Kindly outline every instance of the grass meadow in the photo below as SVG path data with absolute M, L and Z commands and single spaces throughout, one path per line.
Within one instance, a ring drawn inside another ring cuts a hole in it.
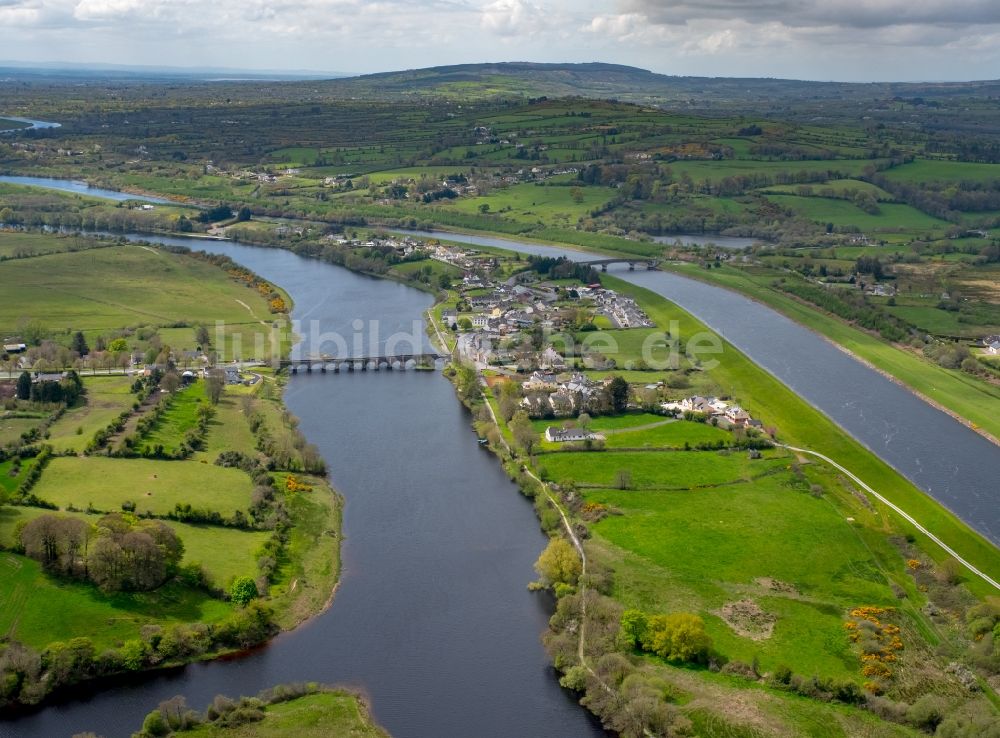
M 231 606 L 204 593 L 169 583 L 155 592 L 104 594 L 94 585 L 47 576 L 42 571 L 39 563 L 26 557 L 0 552 L 0 631 L 33 648 L 40 649 L 55 641 L 64 641 L 77 637 L 89 637 L 98 649 L 113 647 L 123 641 L 135 637 L 142 625 L 154 622 L 164 626 L 176 623 L 204 622 L 209 623 L 221 621 L 232 612 Z
M 225 517 L 230 517 L 238 510 L 246 510 L 249 505 L 252 486 L 249 477 L 239 469 L 219 467 L 204 461 L 162 461 L 150 459 L 127 459 L 90 456 L 53 458 L 33 490 L 39 498 L 57 505 L 64 510 L 71 506 L 83 510 L 89 507 L 103 512 L 120 511 L 123 503 L 134 502 L 138 513 L 151 512 L 156 515 L 165 515 L 171 512 L 177 503 L 189 503 L 196 507 L 217 511 Z
M 357 698 L 352 694 L 341 692 L 321 692 L 265 707 L 263 720 L 241 726 L 225 728 L 213 725 L 202 725 L 184 733 L 190 738 L 326 738 L 330 736 L 341 736 L 355 738 L 384 738 L 387 734 L 373 722 Z

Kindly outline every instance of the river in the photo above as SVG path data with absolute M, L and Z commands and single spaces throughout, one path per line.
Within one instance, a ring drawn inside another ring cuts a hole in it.
M 525 590 L 533 562 L 544 542 L 532 510 L 489 455 L 480 449 L 449 383 L 434 372 L 298 375 L 290 380 L 285 401 L 329 463 L 333 483 L 346 497 L 343 580 L 333 607 L 312 622 L 243 659 L 193 665 L 172 674 L 155 675 L 49 707 L 14 723 L 0 723 L 0 737 L 61 736 L 88 729 L 111 738 L 127 735 L 158 701 L 180 693 L 199 708 L 217 693 L 250 694 L 275 683 L 306 679 L 359 685 L 371 696 L 375 715 L 395 736 L 582 736 L 602 734 L 591 718 L 559 686 L 538 641 L 552 603 Z M 666 272 L 620 271 L 620 276 L 653 290 L 689 310 L 827 414 L 868 447 L 996 542 L 1000 533 L 1000 449 L 784 316 L 736 293 Z M 281 250 L 153 236 L 134 237 L 224 253 L 285 288 L 295 301 L 294 319 L 318 319 L 321 329 L 353 334 L 355 320 L 378 320 L 382 336 L 407 329 L 429 304 L 429 297 L 401 284 L 361 276 Z M 549 255 L 581 256 L 579 251 L 496 238 L 433 232 L 419 235 Z
M 311 622 L 244 658 L 193 665 L 172 673 L 131 680 L 95 694 L 81 689 L 77 699 L 51 705 L 18 721 L 0 723 L 0 736 L 7 738 L 56 738 L 87 730 L 111 738 L 130 735 L 157 703 L 179 693 L 200 710 L 217 694 L 246 695 L 275 684 L 306 680 L 356 685 L 370 696 L 375 717 L 397 738 L 440 738 L 444 736 L 545 736 L 575 738 L 604 735 L 593 719 L 559 683 L 539 640 L 553 606 L 547 596 L 527 592 L 526 584 L 536 577 L 531 566 L 546 543 L 529 500 L 523 498 L 490 453 L 481 449 L 450 383 L 439 372 L 380 372 L 294 375 L 284 397 L 308 439 L 318 445 L 329 466 L 332 484 L 345 496 L 342 580 L 332 608 Z M 295 302 L 293 319 L 318 322 L 319 330 L 351 336 L 357 319 L 368 333 L 376 320 L 382 336 L 410 330 L 431 302 L 430 296 L 402 284 L 363 276 L 281 250 L 149 236 L 146 240 L 186 245 L 225 254 L 286 289 Z
M 608 267 L 619 277 L 657 293 L 687 310 L 837 423 L 852 436 L 990 540 L 1000 546 L 1000 447 L 844 352 L 823 337 L 770 308 L 736 292 L 666 271 L 628 271 L 626 265 Z M 406 231 L 418 235 L 547 256 L 565 256 L 570 259 L 593 258 L 591 254 L 572 248 L 441 231 Z
M 0 175 L 0 182 L 21 185 L 25 185 L 82 195 L 119 202 L 131 200 L 160 204 L 172 204 L 171 200 L 159 197 L 146 195 L 138 195 L 95 187 L 89 185 L 83 181 L 52 178 L 19 176 L 13 175 Z
M 0 119 L 14 121 L 22 123 L 31 124 L 26 128 L 0 129 L 0 133 L 7 133 L 14 132 L 37 129 L 44 129 L 57 128 L 62 127 L 60 123 L 35 120 L 21 117 L 7 115 L 0 113 Z

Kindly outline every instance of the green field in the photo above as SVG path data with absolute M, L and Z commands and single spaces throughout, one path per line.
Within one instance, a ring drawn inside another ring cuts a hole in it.
M 39 425 L 43 421 L 44 417 L 6 417 L 0 416 L 0 446 L 4 446 L 18 440 L 23 433 L 30 431 Z
M 172 453 L 183 442 L 185 434 L 197 427 L 198 418 L 198 408 L 208 404 L 202 383 L 198 382 L 178 391 L 174 395 L 168 408 L 148 433 L 137 440 L 140 447 L 147 445 L 151 447 L 162 445 L 167 453 Z
M 270 316 L 267 304 L 258 292 L 232 280 L 215 265 L 189 257 L 136 245 L 127 245 L 6 261 L 0 273 L 0 292 L 18 297 L 0 305 L 0 334 L 15 334 L 19 321 L 29 318 L 40 318 L 45 328 L 52 330 L 82 330 L 91 342 L 97 336 L 126 326 L 147 325 L 161 326 L 202 323 L 213 327 L 221 320 L 228 338 L 239 336 L 246 356 L 254 346 L 254 336 L 268 336 L 269 329 L 258 322 Z M 42 247 L 53 241 L 53 236 L 37 236 Z M 10 234 L 0 233 L 0 245 Z
M 0 631 L 30 647 L 40 649 L 55 641 L 64 641 L 77 637 L 89 637 L 98 649 L 113 647 L 127 639 L 135 637 L 142 625 L 156 623 L 164 626 L 176 623 L 204 622 L 209 623 L 220 621 L 231 613 L 230 605 L 200 592 L 169 583 L 152 593 L 127 593 L 105 594 L 91 584 L 48 577 L 34 560 L 8 553 L 0 553 Z
M 56 452 L 81 452 L 96 432 L 105 427 L 122 412 L 130 408 L 135 400 L 135 396 L 131 392 L 132 378 L 125 376 L 83 376 L 85 392 L 83 402 L 68 410 L 50 428 L 50 435 L 47 441 Z
M 252 485 L 248 476 L 239 470 L 196 461 L 160 461 L 148 459 L 123 459 L 92 456 L 72 458 L 55 458 L 50 463 L 33 491 L 40 498 L 66 509 L 70 506 L 83 510 L 91 506 L 97 510 L 107 512 L 120 511 L 123 502 L 135 502 L 137 512 L 165 515 L 173 511 L 177 502 L 216 511 L 226 517 L 249 506 Z
M 823 161 L 773 161 L 751 160 L 697 161 L 680 161 L 671 163 L 671 169 L 676 175 L 687 174 L 695 181 L 717 182 L 727 177 L 752 174 L 786 172 L 835 172 L 848 176 L 856 176 L 862 173 L 865 167 L 873 163 L 869 160 L 855 160 L 846 159 Z
M 340 738 L 386 738 L 388 734 L 374 724 L 357 697 L 352 694 L 331 691 L 308 695 L 288 701 L 266 706 L 264 720 L 236 727 L 221 727 L 214 725 L 203 725 L 179 734 L 193 738 L 327 738 L 334 735 Z
M 592 418 L 588 428 L 597 431 L 616 430 L 649 425 L 662 422 L 667 419 L 663 416 L 651 413 L 639 412 L 628 412 L 620 415 L 598 416 Z M 559 426 L 562 422 L 558 419 L 534 419 L 531 424 L 540 432 L 544 432 L 545 428 L 549 426 Z
M 541 457 L 539 462 L 554 481 L 571 479 L 582 485 L 601 487 L 613 487 L 618 470 L 627 470 L 631 473 L 633 489 L 689 489 L 745 482 L 771 472 L 788 461 L 779 459 L 749 460 L 745 452 L 714 452 L 676 451 L 660 453 L 607 451 L 603 452 L 583 452 L 551 454 Z
M 224 589 L 236 575 L 256 576 L 256 552 L 265 541 L 269 534 L 262 531 L 246 531 L 215 526 L 205 526 L 166 521 L 179 535 L 184 545 L 184 564 L 195 563 L 200 564 L 210 576 L 213 584 Z M 7 507 L 0 510 L 0 545 L 8 547 L 15 545 L 14 535 L 18 522 L 31 520 L 49 512 L 41 508 L 23 507 Z M 70 513 L 94 525 L 101 516 L 81 513 Z
M 730 432 L 707 424 L 681 420 L 677 420 L 657 427 L 639 430 L 626 429 L 606 434 L 605 446 L 610 449 L 619 448 L 683 448 L 686 443 L 695 446 L 702 443 L 731 442 L 733 437 Z
M 890 203 L 879 203 L 880 212 L 876 214 L 869 214 L 850 202 L 838 199 L 818 197 L 803 197 L 795 195 L 782 195 L 768 194 L 769 199 L 802 215 L 818 222 L 831 223 L 835 226 L 855 226 L 866 231 L 905 231 L 943 229 L 947 227 L 947 223 L 917 210 L 909 205 Z
M 889 179 L 904 182 L 958 182 L 962 181 L 985 182 L 1000 180 L 1000 165 L 984 163 L 921 159 L 892 168 L 885 173 Z
M 18 473 L 12 474 L 15 468 L 13 460 L 9 460 L 0 462 L 0 496 L 8 495 L 14 492 L 23 480 L 34 461 L 31 458 L 23 462 Z
M 856 679 L 859 664 L 842 629 L 845 611 L 860 604 L 896 605 L 887 574 L 859 533 L 829 501 L 789 487 L 787 474 L 749 483 L 687 492 L 637 492 L 604 490 L 588 492 L 587 500 L 607 504 L 620 511 L 594 526 L 595 534 L 621 551 L 605 554 L 617 560 L 616 595 L 626 607 L 637 607 L 650 612 L 695 611 L 706 615 L 715 646 L 728 657 L 749 661 L 758 655 L 765 670 L 784 663 L 800 671 Z M 738 633 L 717 614 L 723 604 L 746 598 L 752 599 L 775 618 L 773 635 L 758 640 Z M 794 586 L 794 592 L 782 594 L 758 583 L 766 577 Z M 822 541 L 822 565 L 804 552 L 812 550 L 816 541 Z M 902 559 L 897 555 L 891 566 L 898 575 L 903 571 Z
M 478 215 L 482 206 L 489 206 L 489 213 L 498 214 L 505 218 L 520 222 L 573 223 L 594 209 L 601 207 L 617 194 L 613 188 L 593 187 L 538 186 L 533 184 L 521 184 L 498 190 L 486 196 L 458 199 L 444 206 L 454 211 Z M 579 198 L 579 202 L 574 199 L 575 192 Z

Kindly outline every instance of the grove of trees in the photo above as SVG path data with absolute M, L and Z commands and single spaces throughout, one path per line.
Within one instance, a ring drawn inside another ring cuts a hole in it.
M 60 575 L 86 579 L 96 584 L 104 591 L 146 591 L 156 589 L 178 570 L 184 551 L 183 544 L 171 527 L 157 520 L 140 520 L 118 513 L 105 515 L 93 527 L 81 519 L 47 513 L 29 522 L 21 529 L 19 539 L 26 555 L 38 561 L 49 571 Z

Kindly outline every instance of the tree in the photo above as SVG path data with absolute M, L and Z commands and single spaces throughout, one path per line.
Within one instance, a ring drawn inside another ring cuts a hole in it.
M 646 638 L 648 626 L 648 616 L 640 610 L 630 609 L 623 612 L 620 622 L 619 636 L 619 640 L 626 648 L 635 648 L 640 646 Z
M 713 643 L 705 631 L 704 622 L 699 616 L 688 613 L 674 613 L 667 615 L 655 615 L 649 618 L 645 636 L 642 644 L 645 649 L 671 661 L 700 662 L 706 661 Z
M 498 405 L 501 416 L 505 422 L 510 422 L 518 410 L 518 402 L 510 396 L 502 396 L 499 400 Z
M 195 327 L 195 339 L 202 350 L 206 349 L 211 343 L 211 337 L 207 328 L 204 324 L 200 324 Z
M 511 431 L 517 444 L 523 448 L 525 452 L 530 456 L 534 448 L 538 442 L 538 433 L 534 428 L 526 413 L 522 410 L 515 413 L 509 425 Z
M 23 371 L 17 380 L 16 395 L 18 400 L 30 400 L 32 383 L 30 374 L 26 371 Z
M 225 385 L 225 374 L 220 368 L 213 368 L 208 374 L 205 379 L 205 392 L 210 401 L 213 405 L 217 405 L 222 395 Z
M 632 478 L 632 472 L 628 469 L 622 468 L 615 471 L 615 488 L 621 490 L 626 490 L 631 489 L 633 485 Z
M 473 327 L 472 321 L 467 317 L 463 317 L 458 320 L 458 324 L 459 328 L 463 331 L 472 331 Z
M 126 338 L 116 338 L 108 343 L 108 350 L 114 353 L 118 353 L 127 351 L 129 347 Z
M 246 606 L 249 602 L 257 597 L 259 593 L 255 581 L 251 577 L 245 576 L 241 576 L 234 579 L 230 589 L 230 596 L 233 602 L 242 606 Z
M 584 412 L 579 415 L 577 420 L 579 427 L 585 430 L 589 429 L 592 421 L 591 417 L 588 413 Z
M 170 393 L 174 392 L 179 388 L 181 381 L 179 375 L 174 371 L 167 371 L 160 380 L 160 387 Z
M 625 412 L 628 406 L 629 390 L 629 386 L 626 380 L 619 375 L 616 375 L 609 384 L 607 390 L 611 406 L 614 413 L 619 414 Z
M 74 333 L 71 343 L 71 349 L 76 352 L 80 356 L 86 356 L 90 351 L 83 333 L 80 330 Z
M 571 543 L 560 537 L 550 539 L 549 543 L 536 562 L 535 569 L 547 584 L 552 585 L 562 583 L 572 585 L 576 583 L 582 571 L 582 563 L 578 553 Z

